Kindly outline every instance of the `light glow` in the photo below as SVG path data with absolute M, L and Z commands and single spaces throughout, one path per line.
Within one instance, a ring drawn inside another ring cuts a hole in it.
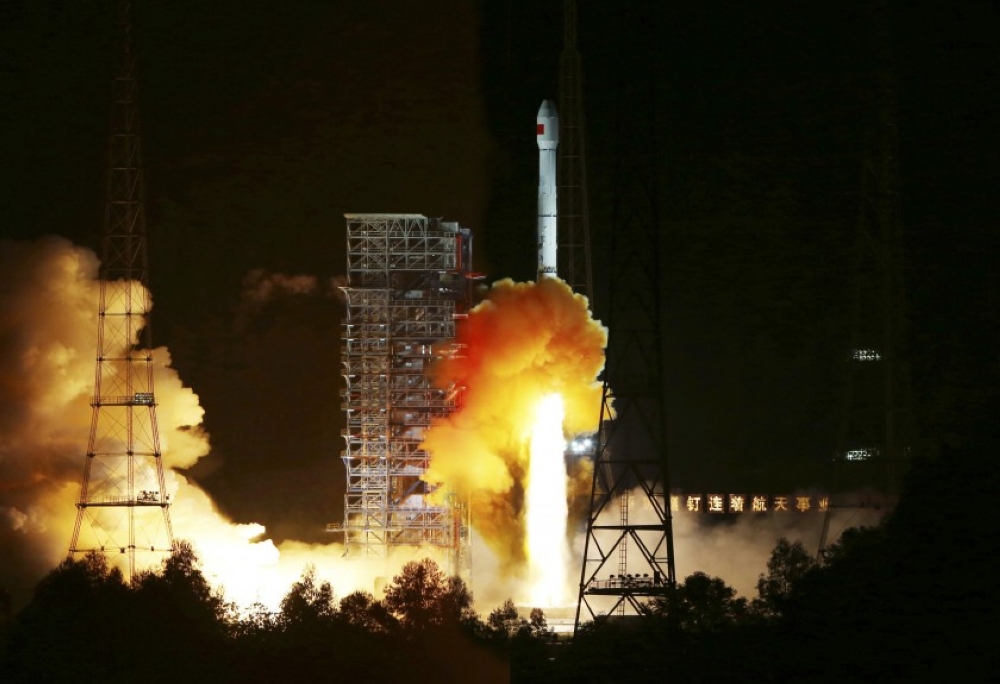
M 846 451 L 845 456 L 845 460 L 850 461 L 862 461 L 872 459 L 877 453 L 877 449 L 871 448 L 861 448 L 859 449 L 854 449 Z
M 526 538 L 530 600 L 533 607 L 545 607 L 561 605 L 564 601 L 567 556 L 566 533 L 568 509 L 567 502 L 567 475 L 564 460 L 563 424 L 565 413 L 562 397 L 558 394 L 549 394 L 538 403 L 530 439 L 530 458 L 525 497 Z

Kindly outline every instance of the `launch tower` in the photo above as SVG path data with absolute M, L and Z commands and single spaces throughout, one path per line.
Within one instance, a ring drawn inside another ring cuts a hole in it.
M 665 283 L 660 245 L 661 226 L 658 201 L 655 78 L 656 25 L 649 13 L 649 3 L 627 2 L 617 9 L 619 42 L 634 46 L 621 54 L 615 122 L 615 167 L 609 269 L 609 307 L 601 317 L 609 327 L 601 416 L 579 589 L 575 630 L 590 619 L 597 624 L 649 615 L 650 603 L 675 583 L 675 570 L 666 429 L 662 318 Z
M 150 300 L 136 80 L 136 62 L 131 43 L 130 5 L 126 0 L 119 4 L 119 27 L 124 46 L 119 69 L 113 83 L 113 99 L 108 157 L 107 194 L 100 274 L 96 369 L 90 432 L 76 519 L 69 548 L 70 558 L 93 551 L 106 553 L 111 561 L 120 565 L 127 581 L 134 579 L 137 569 L 154 564 L 173 549 L 173 538 L 157 426 L 150 321 Z
M 395 547 L 434 546 L 449 554 L 452 574 L 464 575 L 469 568 L 467 506 L 451 497 L 444 503 L 430 503 L 428 485 L 421 480 L 429 465 L 429 454 L 420 446 L 431 421 L 453 412 L 458 406 L 462 388 L 435 388 L 427 371 L 438 355 L 460 353 L 453 343 L 456 319 L 465 315 L 472 300 L 472 232 L 456 224 L 415 214 L 347 214 L 347 286 L 342 288 L 348 306 L 343 326 L 341 358 L 345 383 L 342 394 L 346 423 L 342 456 L 347 475 L 343 531 L 346 557 L 387 557 Z

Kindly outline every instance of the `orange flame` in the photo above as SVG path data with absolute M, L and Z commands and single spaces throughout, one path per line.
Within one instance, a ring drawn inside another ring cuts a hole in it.
M 590 316 L 587 300 L 557 278 L 518 284 L 506 278 L 493 286 L 486 300 L 477 306 L 459 328 L 456 336 L 463 354 L 442 360 L 432 372 L 440 387 L 465 387 L 461 410 L 431 426 L 423 445 L 431 452 L 431 463 L 424 479 L 471 501 L 472 525 L 497 556 L 503 570 L 523 573 L 526 567 L 524 501 L 529 461 L 528 444 L 536 418 L 536 408 L 544 397 L 557 393 L 562 399 L 565 411 L 563 430 L 568 436 L 597 430 L 602 389 L 596 378 L 603 368 L 607 330 Z M 579 491 L 590 485 L 590 473 L 580 468 L 570 488 Z

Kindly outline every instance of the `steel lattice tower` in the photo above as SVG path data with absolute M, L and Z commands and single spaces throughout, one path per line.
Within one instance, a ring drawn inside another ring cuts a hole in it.
M 347 214 L 347 273 L 350 285 L 342 288 L 348 306 L 343 328 L 341 359 L 345 383 L 342 395 L 346 421 L 342 457 L 347 474 L 344 522 L 326 529 L 344 534 L 345 557 L 388 557 L 394 548 L 423 546 L 436 548 L 449 555 L 450 573 L 465 576 L 470 568 L 468 507 L 452 497 L 444 505 L 428 501 L 429 487 L 421 478 L 428 468 L 430 455 L 422 446 L 423 436 L 433 420 L 451 414 L 459 405 L 461 388 L 436 388 L 427 372 L 432 362 L 442 353 L 459 353 L 457 348 L 446 346 L 455 336 L 455 320 L 467 314 L 471 296 L 472 234 L 468 228 L 416 214 Z
M 579 592 L 575 630 L 589 619 L 601 624 L 609 619 L 648 615 L 650 601 L 676 582 L 671 511 L 669 507 L 669 468 L 666 435 L 662 321 L 664 280 L 661 265 L 656 136 L 655 73 L 653 56 L 643 57 L 654 48 L 655 26 L 647 11 L 651 3 L 630 3 L 616 11 L 620 21 L 618 41 L 636 48 L 619 51 L 620 61 L 615 76 L 621 91 L 616 99 L 614 197 L 611 236 L 609 307 L 605 318 L 610 331 L 598 441 Z
M 131 39 L 130 2 L 123 0 L 118 7 L 118 26 L 123 47 L 118 71 L 113 81 L 113 98 L 108 149 L 107 191 L 100 274 L 96 368 L 90 432 L 77 514 L 69 549 L 70 558 L 93 551 L 105 552 L 116 565 L 120 562 L 127 581 L 134 579 L 137 569 L 153 565 L 174 547 L 157 424 L 150 322 L 150 298 L 136 76 L 136 62 Z
M 905 293 L 902 272 L 902 228 L 900 219 L 898 109 L 887 2 L 876 2 L 870 24 L 874 29 L 876 63 L 871 77 L 869 111 L 862 156 L 859 211 L 851 276 L 853 286 L 851 307 L 850 350 L 846 355 L 839 438 L 833 464 L 833 491 L 822 529 L 819 547 L 821 555 L 827 545 L 831 521 L 838 509 L 891 504 L 898 494 L 898 482 L 913 436 L 907 355 L 905 351 Z M 862 489 L 873 492 L 873 502 L 852 493 Z
M 560 116 L 560 145 L 558 151 L 558 272 L 561 278 L 578 293 L 586 296 L 593 307 L 593 292 L 585 147 L 581 57 L 576 46 L 576 0 L 564 0 L 564 45 L 560 60 L 559 112 Z

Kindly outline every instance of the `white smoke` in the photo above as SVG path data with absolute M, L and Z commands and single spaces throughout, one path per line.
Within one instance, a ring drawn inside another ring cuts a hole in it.
M 96 349 L 99 261 L 94 253 L 57 236 L 30 242 L 0 241 L 0 555 L 0 588 L 7 588 L 19 603 L 25 601 L 36 580 L 66 557 L 75 518 L 90 424 Z M 204 412 L 194 391 L 181 382 L 166 348 L 153 349 L 159 433 L 175 538 L 191 541 L 200 555 L 206 577 L 225 590 L 227 599 L 246 605 L 260 601 L 273 608 L 307 565 L 315 565 L 317 576 L 330 580 L 341 595 L 359 588 L 373 590 L 373 576 L 391 574 L 409 558 L 374 568 L 358 563 L 344 564 L 340 545 L 307 545 L 291 541 L 278 545 L 266 538 L 266 529 L 252 522 L 235 523 L 222 516 L 207 494 L 177 470 L 190 467 L 210 451 L 209 437 L 201 426 Z M 286 277 L 258 273 L 249 279 L 249 300 L 263 303 L 283 294 L 312 292 L 316 281 L 306 276 Z

